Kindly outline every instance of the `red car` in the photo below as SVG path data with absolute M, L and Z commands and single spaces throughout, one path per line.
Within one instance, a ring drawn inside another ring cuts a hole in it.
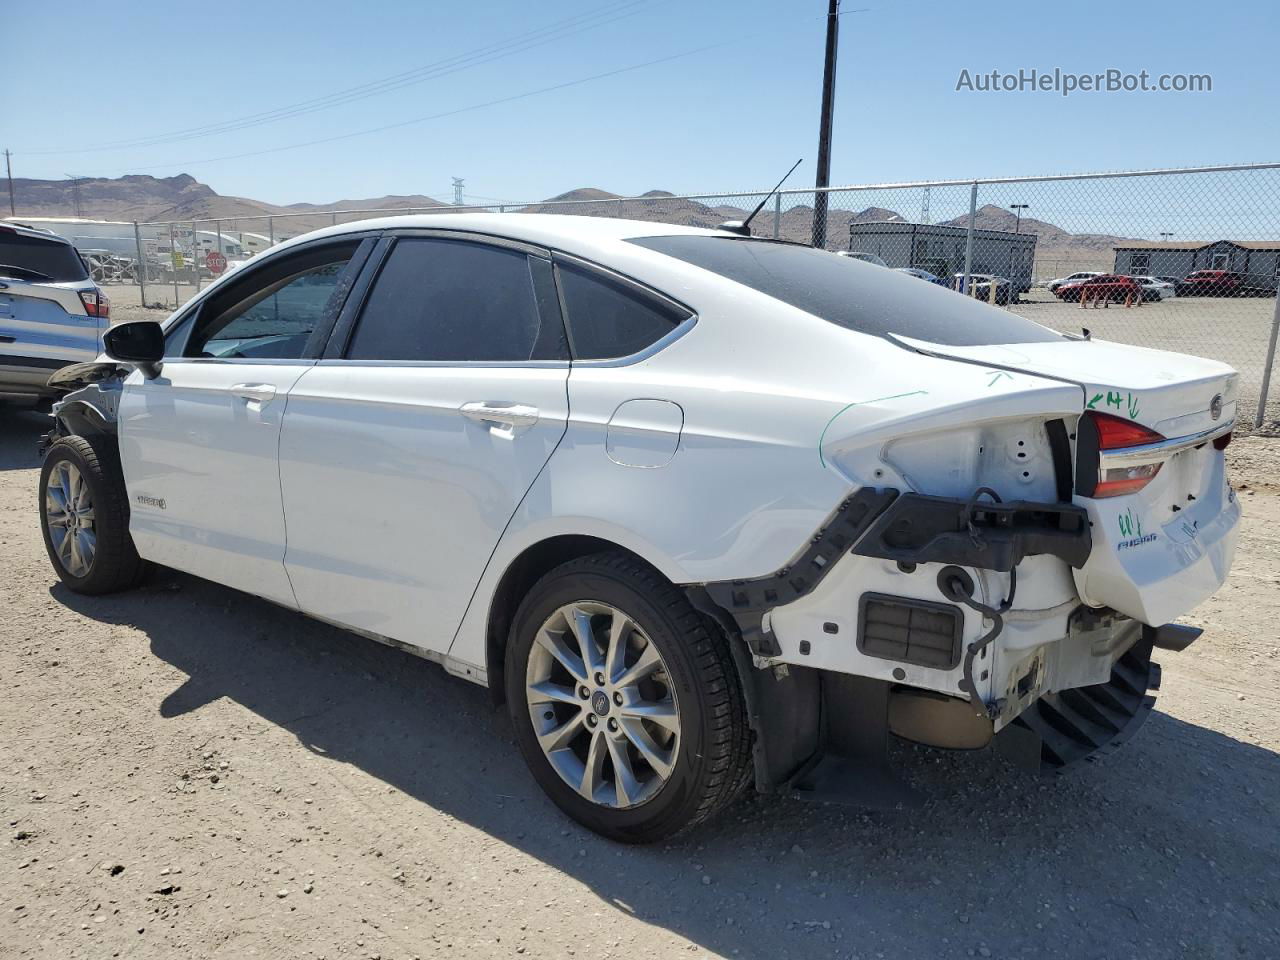
M 1143 290 L 1139 282 L 1133 277 L 1113 274 L 1104 274 L 1085 280 L 1061 285 L 1055 290 L 1055 295 L 1065 301 L 1079 301 L 1084 295 L 1089 301 L 1100 300 L 1109 300 L 1113 302 L 1121 302 L 1131 297 L 1134 302 L 1141 302 L 1143 295 Z
M 1274 285 L 1269 284 L 1258 277 L 1253 277 L 1231 271 L 1219 269 L 1206 269 L 1193 272 L 1176 285 L 1178 296 L 1236 297 L 1253 296 L 1271 296 L 1275 293 Z

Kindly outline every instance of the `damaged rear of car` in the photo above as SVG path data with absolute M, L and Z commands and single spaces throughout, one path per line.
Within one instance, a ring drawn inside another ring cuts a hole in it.
M 1153 649 L 1182 650 L 1200 633 L 1171 623 L 1222 585 L 1233 554 L 1240 507 L 1225 477 L 1224 454 L 1236 413 L 1236 373 L 1218 362 L 1056 334 L 1022 318 L 899 280 L 899 285 L 803 248 L 760 242 L 680 237 L 639 241 L 867 336 L 850 379 L 867 384 L 824 425 L 814 455 L 852 490 L 794 558 L 769 576 L 705 584 L 708 600 L 731 616 L 753 656 L 759 787 L 800 786 L 830 797 L 875 783 L 868 764 L 882 764 L 885 733 L 936 746 L 977 749 L 993 741 L 1030 765 L 1057 769 L 1123 742 L 1142 725 L 1160 682 Z

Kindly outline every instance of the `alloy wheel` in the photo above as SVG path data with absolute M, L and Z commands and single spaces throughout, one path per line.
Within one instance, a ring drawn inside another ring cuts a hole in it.
M 539 628 L 529 654 L 526 673 L 526 696 L 535 735 L 544 755 L 565 783 L 591 802 L 611 808 L 632 808 L 654 798 L 673 774 L 680 749 L 680 715 L 667 667 L 657 647 L 629 615 L 606 603 L 580 600 L 557 609 Z
M 73 577 L 85 577 L 93 564 L 97 543 L 94 509 L 89 487 L 76 465 L 67 459 L 56 464 L 48 477 L 45 496 L 46 510 L 46 523 L 55 554 L 63 568 Z

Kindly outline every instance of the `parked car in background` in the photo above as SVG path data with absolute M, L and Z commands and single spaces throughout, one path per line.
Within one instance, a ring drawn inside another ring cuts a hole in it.
M 1175 284 L 1164 281 L 1157 277 L 1142 275 L 1136 275 L 1132 278 L 1139 282 L 1142 288 L 1144 301 L 1157 301 L 1176 296 L 1176 289 Z
M 1007 730 L 1025 763 L 1055 771 L 1128 739 L 1150 712 L 1159 677 L 1152 648 L 1183 650 L 1201 631 L 1172 624 L 1223 584 L 1233 555 L 1241 509 L 1225 477 L 1225 449 L 1237 412 L 1236 371 L 1216 361 L 1070 336 L 915 279 L 802 245 L 658 223 L 574 216 L 464 213 L 394 217 L 333 226 L 272 248 L 196 295 L 167 321 L 113 325 L 101 360 L 56 374 L 63 390 L 40 470 L 39 521 L 52 567 L 71 592 L 96 595 L 138 584 L 151 561 L 242 590 L 441 663 L 452 674 L 491 687 L 536 782 L 570 817 L 623 842 L 657 841 L 724 810 L 743 789 L 840 797 L 841 772 L 887 769 L 888 733 L 941 747 L 980 749 Z M 995 810 L 1011 798 L 997 781 L 983 803 Z
M 1276 294 L 1275 283 L 1268 284 L 1264 278 L 1247 275 L 1232 271 L 1215 269 L 1207 269 L 1193 272 L 1176 285 L 1178 296 L 1231 297 L 1268 297 Z
M 1013 287 L 1011 279 L 986 274 L 973 273 L 969 274 L 969 295 L 977 299 L 990 302 L 992 284 L 996 287 L 995 298 L 994 302 L 999 305 L 1007 305 L 1014 301 Z M 951 287 L 959 291 L 963 285 L 965 274 L 956 272 L 953 276 Z
M 1144 289 L 1136 278 L 1127 275 L 1109 274 L 1101 274 L 1085 280 L 1060 285 L 1054 293 L 1059 299 L 1069 302 L 1077 302 L 1084 298 L 1091 301 L 1121 302 L 1131 298 L 1136 301 L 1144 299 Z
M 1177 285 L 1183 282 L 1182 278 L 1170 276 L 1158 276 L 1154 279 L 1172 285 L 1175 289 L 1175 296 Z
M 928 271 L 922 269 L 911 267 L 894 268 L 896 272 L 903 273 L 938 285 L 947 286 L 946 281 L 942 278 Z
M 839 251 L 837 255 L 869 263 L 883 267 L 887 267 L 887 263 L 880 257 L 874 254 L 866 252 L 850 251 Z
M 1086 280 L 1102 275 L 1103 271 L 1082 271 L 1071 274 L 1067 276 L 1049 281 L 1046 286 L 1049 291 L 1056 294 L 1059 287 L 1065 284 L 1077 283 Z
M 47 382 L 51 373 L 69 364 L 94 360 L 100 352 L 100 339 L 109 322 L 110 301 L 91 277 L 86 263 L 69 241 L 44 230 L 8 223 L 0 225 L 0 396 L 38 398 L 51 395 Z

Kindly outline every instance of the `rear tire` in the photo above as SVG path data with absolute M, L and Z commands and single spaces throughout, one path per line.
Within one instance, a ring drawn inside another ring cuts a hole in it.
M 555 568 L 536 583 L 520 605 L 513 622 L 505 659 L 506 698 L 519 747 L 536 781 L 562 811 L 596 833 L 626 843 L 651 843 L 692 827 L 717 813 L 743 789 L 750 760 L 749 733 L 740 685 L 725 637 L 691 606 L 686 596 L 649 566 L 625 554 L 609 552 L 579 558 Z M 628 682 L 637 673 L 649 678 Z M 662 715 L 661 725 L 647 718 Z
M 47 451 L 41 471 L 39 485 L 40 519 L 46 550 L 58 576 L 73 591 L 83 594 L 104 594 L 133 587 L 145 576 L 146 564 L 139 557 L 128 530 L 129 515 L 128 502 L 114 436 L 67 436 L 57 439 Z

